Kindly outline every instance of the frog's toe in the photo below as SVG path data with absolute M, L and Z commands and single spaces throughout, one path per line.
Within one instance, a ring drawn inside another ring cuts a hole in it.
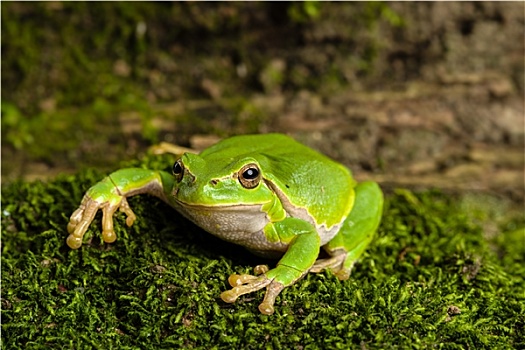
M 114 206 L 108 206 L 103 209 L 102 230 L 102 237 L 105 243 L 113 243 L 116 239 L 117 237 L 113 227 L 113 221 L 112 217 L 115 211 L 116 211 L 116 207 Z
M 66 244 L 72 249 L 77 249 L 81 247 L 82 243 L 82 238 L 80 237 L 75 236 L 71 234 L 67 237 Z
M 224 302 L 229 303 L 234 303 L 237 299 L 240 296 L 233 290 L 227 290 L 229 291 L 225 291 L 220 294 L 220 297 Z
M 259 306 L 258 308 L 261 313 L 267 315 L 271 315 L 275 312 L 274 311 L 273 303 L 262 302 Z
M 82 206 L 81 206 L 73 212 L 74 213 L 70 216 L 70 220 L 67 226 L 67 229 L 68 233 L 72 234 L 75 230 L 75 229 L 78 224 L 82 219 L 84 211 L 84 207 Z
M 336 255 L 326 259 L 318 259 L 309 271 L 313 273 L 319 273 L 325 270 L 325 269 L 329 269 L 335 272 L 339 271 L 342 267 L 346 258 L 345 252 L 340 254 Z
M 103 240 L 107 243 L 111 243 L 115 242 L 117 237 L 116 234 L 113 230 L 108 230 L 110 231 L 103 230 L 102 235 Z
M 73 222 L 70 221 L 67 226 L 67 231 L 70 235 L 71 234 L 74 232 L 75 228 L 77 225 L 77 223 Z
M 265 273 L 269 271 L 269 269 L 268 265 L 256 265 L 254 269 L 254 274 L 257 276 Z
M 269 285 L 272 281 L 265 276 L 258 277 L 251 275 L 231 275 L 228 280 L 230 284 L 233 288 L 227 291 L 223 292 L 220 296 L 223 301 L 228 303 L 232 303 L 236 301 L 239 296 L 253 292 L 261 289 Z
M 241 286 L 242 285 L 251 283 L 259 277 L 247 274 L 237 275 L 239 274 L 231 274 L 228 279 L 228 283 L 233 287 Z
M 351 266 L 350 268 L 346 268 L 344 267 L 335 273 L 335 274 L 338 279 L 342 281 L 350 279 L 349 278 L 352 270 Z
M 315 273 L 319 273 L 327 269 L 331 270 L 336 276 L 340 280 L 347 280 L 350 275 L 352 270 L 353 264 L 356 260 L 349 260 L 346 254 L 340 254 L 327 259 L 318 259 L 312 267 L 309 272 Z
M 259 311 L 263 314 L 268 315 L 272 315 L 274 312 L 274 307 L 273 307 L 276 298 L 279 294 L 285 287 L 283 284 L 273 280 L 268 286 L 263 302 L 259 306 Z
M 73 249 L 78 249 L 82 244 L 82 239 L 88 228 L 95 216 L 97 211 L 101 207 L 101 203 L 95 200 L 90 195 L 85 195 L 78 209 L 74 211 L 67 226 L 68 233 L 70 234 L 66 240 L 68 246 Z
M 259 265 L 256 272 L 263 273 L 263 276 L 257 276 L 245 274 L 240 275 L 234 274 L 229 277 L 228 281 L 233 288 L 227 291 L 223 292 L 220 296 L 223 301 L 227 303 L 233 303 L 237 300 L 239 296 L 253 292 L 261 289 L 266 288 L 266 291 L 263 302 L 259 306 L 259 311 L 264 314 L 269 315 L 274 314 L 274 306 L 276 298 L 285 287 L 285 285 L 271 278 L 264 274 L 268 269 L 266 265 Z
M 136 219 L 136 216 L 129 205 L 125 197 L 123 197 L 121 201 L 119 210 L 124 213 L 125 213 L 126 217 L 126 226 L 131 227 Z

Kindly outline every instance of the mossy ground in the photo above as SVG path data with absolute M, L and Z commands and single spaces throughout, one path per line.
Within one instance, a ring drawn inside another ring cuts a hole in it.
M 227 288 L 227 278 L 231 273 L 251 272 L 254 265 L 264 262 L 239 247 L 224 242 L 200 230 L 153 197 L 137 196 L 129 201 L 139 220 L 128 229 L 121 213 L 116 218 L 117 241 L 109 246 L 100 242 L 100 213 L 88 231 L 92 239 L 79 250 L 70 250 L 65 243 L 67 218 L 77 206 L 85 190 L 104 175 L 92 170 L 87 170 L 72 176 L 63 176 L 47 183 L 13 183 L 2 188 L 2 347 L 6 349 L 172 349 L 176 348 L 227 349 L 314 349 L 318 348 L 363 349 L 405 348 L 482 349 L 525 349 L 525 298 L 524 293 L 525 255 L 523 221 L 510 221 L 493 240 L 487 241 L 481 227 L 455 198 L 431 191 L 415 194 L 401 189 L 388 195 L 382 223 L 377 236 L 347 282 L 339 282 L 332 273 L 312 274 L 284 291 L 277 299 L 275 315 L 261 315 L 256 308 L 263 296 L 262 291 L 242 297 L 233 305 L 226 304 L 217 297 Z M 165 156 L 135 163 L 158 168 L 173 161 Z

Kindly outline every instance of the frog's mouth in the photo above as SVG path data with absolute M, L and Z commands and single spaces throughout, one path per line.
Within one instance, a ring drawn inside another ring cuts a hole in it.
M 262 207 L 267 203 L 247 204 L 226 204 L 212 205 L 189 203 L 185 202 L 179 199 L 175 198 L 175 202 L 181 207 L 186 209 L 200 211 L 198 210 L 207 211 L 244 211 L 252 213 L 257 212 L 262 212 Z
M 213 206 L 197 204 L 191 204 L 175 199 L 174 204 L 175 208 L 184 216 L 205 230 L 223 239 L 235 242 L 242 236 L 261 231 L 269 221 L 266 213 L 262 210 L 263 204 L 253 204 L 213 205 Z

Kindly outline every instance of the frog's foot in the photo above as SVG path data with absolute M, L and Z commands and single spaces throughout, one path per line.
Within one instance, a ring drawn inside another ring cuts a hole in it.
M 126 222 L 128 226 L 132 225 L 136 218 L 125 197 L 120 196 L 111 201 L 98 201 L 86 194 L 83 199 L 79 207 L 71 216 L 67 228 L 69 235 L 66 242 L 70 248 L 75 249 L 80 248 L 82 244 L 82 239 L 90 224 L 93 220 L 98 210 L 101 209 L 103 213 L 102 226 L 102 234 L 103 240 L 107 243 L 113 243 L 116 239 L 116 235 L 113 228 L 113 221 L 112 216 L 118 208 L 127 215 Z
M 185 153 L 192 153 L 196 154 L 199 152 L 196 150 L 192 149 L 165 142 L 164 142 L 159 143 L 159 144 L 151 146 L 148 150 L 154 154 L 157 155 L 168 154 L 172 154 L 180 156 L 181 155 Z
M 315 273 L 320 273 L 326 269 L 330 269 L 336 276 L 340 280 L 346 280 L 349 278 L 353 265 L 355 261 L 349 263 L 346 261 L 348 257 L 346 253 L 342 253 L 326 259 L 318 259 L 315 263 L 310 270 L 310 272 Z
M 242 275 L 233 274 L 228 279 L 228 280 L 233 289 L 221 293 L 220 297 L 224 302 L 231 303 L 235 302 L 239 296 L 259 290 L 266 287 L 266 293 L 263 301 L 258 307 L 260 312 L 267 315 L 270 315 L 274 313 L 274 304 L 276 298 L 285 287 L 284 283 L 278 281 L 278 276 L 286 271 L 280 271 L 288 268 L 285 266 L 279 266 L 267 273 L 269 268 L 265 265 L 259 265 L 254 268 L 255 275 L 242 274 Z M 274 275 L 277 277 L 272 277 L 267 275 Z M 256 276 L 260 274 L 263 276 Z

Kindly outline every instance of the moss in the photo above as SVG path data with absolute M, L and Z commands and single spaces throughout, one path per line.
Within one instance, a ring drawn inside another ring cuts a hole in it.
M 322 3 L 318 1 L 308 1 L 304 2 L 292 2 L 289 6 L 287 10 L 288 15 L 291 21 L 297 23 L 303 23 L 311 21 L 317 19 L 320 15 L 320 10 Z
M 140 100 L 132 100 L 114 104 L 103 98 L 98 98 L 90 105 L 82 108 L 70 107 L 54 111 L 43 111 L 33 115 L 26 115 L 14 105 L 7 103 L 2 103 L 2 139 L 12 147 L 5 147 L 17 153 L 8 154 L 2 162 L 2 173 L 20 175 L 27 163 L 38 161 L 60 168 L 79 169 L 86 166 L 108 167 L 122 160 L 130 157 L 128 150 L 130 139 L 134 138 L 144 142 L 156 142 L 158 130 L 151 127 L 151 121 L 153 116 L 152 107 Z M 124 131 L 128 116 L 138 116 L 139 127 L 132 133 Z
M 432 191 L 415 194 L 405 190 L 396 191 L 387 198 L 383 221 L 378 235 L 348 281 L 340 282 L 330 273 L 311 275 L 284 291 L 277 299 L 276 312 L 272 317 L 259 314 L 256 307 L 262 299 L 262 292 L 242 297 L 233 305 L 224 304 L 218 296 L 227 286 L 227 276 L 234 272 L 249 272 L 255 264 L 264 262 L 238 247 L 224 242 L 198 229 L 155 198 L 144 196 L 133 197 L 129 201 L 139 220 L 128 229 L 121 214 L 116 217 L 117 242 L 111 245 L 100 243 L 100 213 L 90 228 L 90 243 L 73 252 L 65 244 L 67 217 L 77 206 L 85 190 L 103 176 L 97 171 L 87 170 L 72 176 L 63 176 L 51 182 L 14 183 L 2 188 L 2 345 L 9 349 L 68 348 L 147 349 L 189 348 L 305 349 L 326 348 L 381 348 L 508 349 L 524 347 L 525 308 L 523 290 L 525 271 L 523 240 L 523 219 L 518 218 L 507 222 L 496 239 L 502 259 L 491 249 L 480 225 L 472 221 L 457 199 Z M 126 164 L 158 168 L 169 167 L 174 158 L 164 155 Z

